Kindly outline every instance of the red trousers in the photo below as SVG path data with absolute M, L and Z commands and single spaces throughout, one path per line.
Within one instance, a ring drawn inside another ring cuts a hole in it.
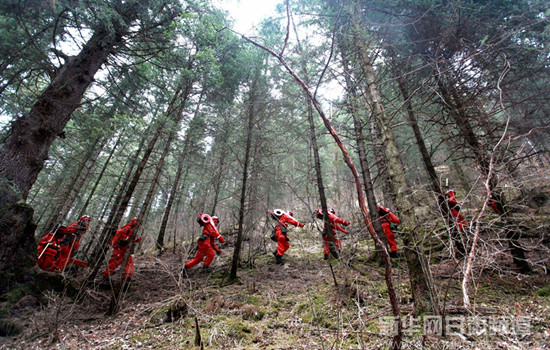
M 277 242 L 277 255 L 279 256 L 283 256 L 284 254 L 289 248 L 290 247 L 289 242 L 287 235 L 281 233 L 277 233 L 277 238 L 276 236 Z
M 208 238 L 207 239 L 198 241 L 198 247 L 197 252 L 194 258 L 185 264 L 185 269 L 189 269 L 193 267 L 199 263 L 206 257 L 203 264 L 206 268 L 210 265 L 213 260 L 215 254 L 213 249 Z
M 393 252 L 398 250 L 394 234 L 390 227 L 390 223 L 388 222 L 383 222 L 382 225 L 383 230 L 388 242 L 388 243 L 390 247 L 390 252 Z
M 52 270 L 53 271 L 63 271 L 67 264 L 72 254 L 76 249 L 71 250 L 71 246 L 67 244 L 60 246 L 59 252 L 59 256 L 53 265 Z
M 103 273 L 103 276 L 107 277 L 111 276 L 116 268 L 122 264 L 126 250 L 127 249 L 122 249 L 116 248 L 113 252 L 106 268 Z M 126 278 L 130 278 L 133 276 L 133 272 L 134 268 L 132 255 L 130 255 L 127 264 L 125 268 L 124 277 Z
M 323 236 L 324 242 L 324 255 L 326 255 L 330 254 L 329 243 L 329 236 L 328 234 L 324 234 Z M 342 245 L 340 240 L 334 235 L 334 242 L 336 246 L 339 250 L 342 250 Z
M 465 227 L 467 224 L 465 220 L 458 210 L 454 209 L 452 209 L 451 212 L 457 224 L 457 228 L 461 231 L 462 231 L 466 228 Z

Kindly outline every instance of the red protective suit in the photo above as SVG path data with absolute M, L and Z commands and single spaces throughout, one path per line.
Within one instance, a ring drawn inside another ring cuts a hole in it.
M 398 251 L 397 244 L 395 239 L 395 235 L 390 227 L 390 223 L 400 224 L 400 220 L 396 215 L 392 213 L 390 209 L 382 206 L 377 207 L 380 218 L 380 221 L 385 235 L 387 239 L 388 243 L 390 247 L 390 254 Z
M 289 248 L 289 240 L 287 236 L 287 228 L 288 224 L 298 227 L 304 227 L 304 224 L 298 221 L 292 216 L 292 212 L 285 212 L 279 209 L 272 210 L 267 212 L 271 215 L 273 219 L 278 220 L 278 224 L 274 227 L 274 236 L 277 243 L 277 250 L 273 252 L 276 258 L 276 264 L 282 264 L 282 257 Z
M 453 216 L 456 222 L 457 227 L 459 231 L 464 231 L 465 228 L 467 224 L 465 220 L 461 214 L 460 213 L 460 209 L 461 209 L 455 196 L 455 192 L 454 190 L 450 190 L 446 192 L 446 197 L 450 210 L 451 208 L 451 213 Z
M 184 267 L 185 269 L 189 269 L 193 267 L 199 263 L 204 259 L 203 265 L 206 270 L 211 263 L 214 257 L 214 250 L 211 243 L 211 240 L 218 239 L 221 243 L 225 243 L 224 239 L 218 231 L 216 225 L 210 216 L 206 214 L 199 212 L 198 215 L 198 221 L 201 226 L 203 226 L 202 234 L 198 241 L 198 247 L 197 252 L 194 258 L 186 263 Z
M 76 261 L 72 259 L 79 247 L 81 237 L 87 230 L 91 219 L 87 216 L 82 216 L 79 221 L 71 223 L 69 226 L 63 228 L 62 233 L 65 238 L 60 241 L 59 257 L 55 262 L 52 268 L 53 271 L 63 271 L 68 263 L 73 263 Z
M 334 238 L 334 242 L 338 249 L 342 251 L 342 245 L 340 240 L 336 236 L 336 230 L 337 230 L 345 234 L 349 233 L 338 225 L 341 224 L 345 226 L 349 226 L 349 222 L 336 216 L 334 210 L 329 209 L 329 219 L 332 226 L 332 231 Z M 325 225 L 323 229 L 322 234 L 324 242 L 324 256 L 326 260 L 330 254 L 329 243 L 329 238 L 327 226 Z M 324 218 L 322 209 L 316 209 L 314 212 L 317 218 L 322 219 Z
M 130 223 L 117 230 L 111 242 L 113 250 L 111 257 L 106 268 L 103 273 L 104 278 L 112 275 L 118 266 L 122 264 L 126 252 L 129 246 L 134 227 L 137 223 L 137 218 L 133 218 Z M 132 278 L 134 268 L 132 255 L 130 255 L 124 271 L 124 278 Z M 141 237 L 139 237 L 133 241 L 137 243 L 141 241 Z
M 48 233 L 39 241 L 38 248 L 38 254 L 37 265 L 42 269 L 48 271 L 63 271 L 68 263 L 71 263 L 82 266 L 87 266 L 86 262 L 72 259 L 72 257 L 78 249 L 81 237 L 88 229 L 91 217 L 84 215 L 76 222 L 71 223 L 69 226 L 60 226 L 53 232 Z
M 56 260 L 59 256 L 59 244 L 62 240 L 63 236 L 55 231 L 49 233 L 42 237 L 38 243 L 37 260 L 37 265 L 43 270 L 48 271 L 52 271 L 52 268 Z

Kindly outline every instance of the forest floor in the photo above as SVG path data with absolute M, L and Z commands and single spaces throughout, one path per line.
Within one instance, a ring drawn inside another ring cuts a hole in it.
M 185 279 L 181 277 L 182 256 L 168 251 L 159 259 L 153 253 L 136 255 L 134 281 L 124 297 L 120 311 L 116 316 L 106 316 L 110 299 L 110 291 L 98 287 L 83 289 L 77 302 L 58 293 L 48 292 L 40 303 L 31 297 L 25 297 L 12 306 L 11 319 L 22 326 L 23 331 L 13 337 L 0 337 L 0 349 L 195 349 L 196 319 L 204 348 L 211 349 L 390 349 L 392 319 L 382 266 L 368 258 L 373 249 L 344 239 L 344 252 L 340 260 L 322 260 L 321 246 L 291 246 L 282 266 L 276 265 L 271 250 L 255 256 L 253 264 L 239 268 L 239 283 L 227 284 L 227 278 L 232 251 L 229 247 L 213 262 L 213 273 L 203 273 L 196 266 Z M 477 274 L 471 290 L 472 310 L 462 308 L 461 280 L 457 276 L 460 269 L 452 259 L 443 260 L 433 265 L 433 274 L 441 300 L 445 299 L 446 319 L 424 315 L 412 318 L 409 281 L 405 262 L 398 259 L 393 261 L 394 282 L 398 289 L 405 328 L 403 349 L 550 349 L 550 278 L 543 274 L 521 275 L 504 275 L 489 271 Z M 447 335 L 443 338 L 436 327 L 447 323 Z

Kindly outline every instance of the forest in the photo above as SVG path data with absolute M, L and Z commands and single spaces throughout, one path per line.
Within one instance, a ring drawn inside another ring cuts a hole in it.
M 244 33 L 235 30 L 235 19 L 214 0 L 4 0 L 0 2 L 0 336 L 0 349 L 545 349 L 550 342 L 550 12 L 546 0 L 280 0 L 275 12 Z

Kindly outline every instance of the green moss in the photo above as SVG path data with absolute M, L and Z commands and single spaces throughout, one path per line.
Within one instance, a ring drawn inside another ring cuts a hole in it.
M 9 290 L 9 291 L 2 295 L 2 299 L 7 301 L 8 306 L 10 306 L 16 304 L 20 299 L 26 295 L 32 294 L 31 293 L 31 291 L 28 285 L 22 285 Z
M 250 304 L 254 305 L 259 306 L 262 304 L 260 299 L 258 295 L 249 295 L 248 297 L 247 295 L 246 301 L 249 305 Z
M 550 285 L 547 285 L 541 288 L 536 291 L 537 296 L 541 297 L 545 297 L 546 298 L 550 297 Z
M 337 315 L 332 312 L 331 304 L 324 294 L 316 294 L 311 296 L 311 301 L 307 298 L 298 304 L 295 308 L 296 313 L 304 322 L 318 325 L 325 328 L 332 329 L 337 328 Z
M 254 328 L 252 327 L 245 321 L 233 318 L 226 321 L 225 324 L 225 330 L 228 336 L 239 340 L 243 340 L 247 338 L 251 338 L 254 332 Z

